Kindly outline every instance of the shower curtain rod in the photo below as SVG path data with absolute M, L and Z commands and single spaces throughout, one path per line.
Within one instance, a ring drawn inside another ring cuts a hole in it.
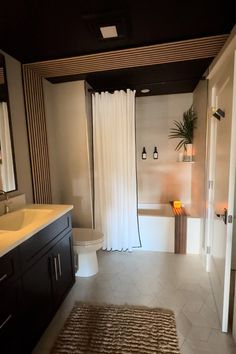
M 116 91 L 125 91 L 129 89 L 133 91 L 136 89 L 125 88 L 127 89 L 120 89 L 104 90 L 94 90 L 90 88 L 89 87 L 88 92 L 93 93 L 95 93 L 108 92 L 112 94 Z

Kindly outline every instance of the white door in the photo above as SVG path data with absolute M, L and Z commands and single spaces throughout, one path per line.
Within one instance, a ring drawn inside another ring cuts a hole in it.
M 210 174 L 210 178 L 212 181 L 212 189 L 209 193 L 209 224 L 210 238 L 209 243 L 210 249 L 209 264 L 209 268 L 212 287 L 223 332 L 228 332 L 228 322 L 229 300 L 231 264 L 232 244 L 232 228 L 234 201 L 235 171 L 235 138 L 233 133 L 233 129 L 235 125 L 235 115 L 233 111 L 233 103 L 234 65 L 228 65 L 227 69 L 221 75 L 212 88 L 212 99 L 216 109 L 220 108 L 226 115 L 219 120 L 213 116 L 211 119 Z

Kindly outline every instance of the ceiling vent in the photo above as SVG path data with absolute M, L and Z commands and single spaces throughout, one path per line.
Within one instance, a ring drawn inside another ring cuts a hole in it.
M 118 36 L 117 30 L 116 26 L 106 26 L 104 27 L 100 27 L 100 30 L 104 39 L 111 38 L 119 37 Z
M 127 21 L 128 15 L 121 11 L 116 12 L 112 12 L 100 14 L 95 14 L 83 15 L 83 19 L 93 36 L 102 41 L 111 40 L 123 39 L 127 38 L 129 30 L 128 29 L 128 19 Z

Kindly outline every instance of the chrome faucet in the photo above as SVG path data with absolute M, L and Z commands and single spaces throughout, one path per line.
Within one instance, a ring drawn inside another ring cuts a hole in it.
M 4 206 L 5 208 L 5 214 L 9 213 L 10 211 L 9 207 L 7 203 L 9 198 L 8 197 L 7 191 L 6 193 L 4 190 L 0 190 L 0 195 L 3 195 L 5 199 L 6 202 Z

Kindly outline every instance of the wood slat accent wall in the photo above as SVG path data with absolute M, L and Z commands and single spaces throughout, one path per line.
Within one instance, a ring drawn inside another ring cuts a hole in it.
M 42 77 L 32 70 L 27 66 L 23 66 L 23 77 L 27 123 L 30 152 L 31 165 L 34 200 L 35 203 L 44 204 L 51 203 L 52 201 L 51 186 L 49 164 L 49 159 L 46 126 L 46 119 L 45 115 L 43 91 Z
M 5 83 L 4 72 L 3 68 L 0 68 L 0 84 L 4 84 Z
M 172 208 L 175 218 L 175 253 L 180 254 L 186 254 L 187 244 L 187 216 L 185 211 L 184 208 L 174 208 L 172 204 Z
M 175 62 L 214 57 L 216 56 L 222 47 L 229 35 L 219 35 L 187 40 L 134 48 L 112 51 L 74 57 L 55 60 L 44 61 L 35 63 L 25 64 L 28 67 L 37 72 L 42 76 L 46 78 L 80 74 L 135 67 L 154 65 Z

